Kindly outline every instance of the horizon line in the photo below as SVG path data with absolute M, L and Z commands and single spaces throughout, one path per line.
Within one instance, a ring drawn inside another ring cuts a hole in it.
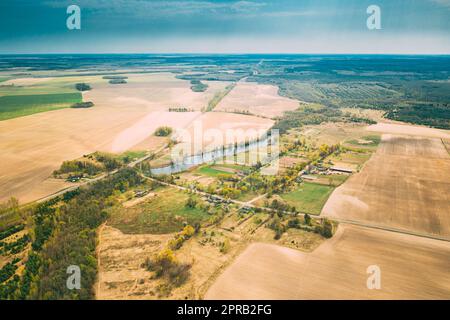
M 448 53 L 376 53 L 372 52 L 354 53 L 350 52 L 346 53 L 324 52 L 309 53 L 303 52 L 270 52 L 272 53 L 264 52 L 225 52 L 221 53 L 205 52 L 44 52 L 34 53 L 16 52 L 4 53 L 0 52 L 0 56 L 11 55 L 100 55 L 104 54 L 109 55 L 180 55 L 249 55 L 342 55 L 376 55 L 381 56 L 385 55 L 402 56 L 450 56 L 450 52 Z

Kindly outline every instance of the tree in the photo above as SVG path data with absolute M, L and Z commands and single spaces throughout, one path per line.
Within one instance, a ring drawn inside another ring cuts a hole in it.
M 192 209 L 196 207 L 197 203 L 197 202 L 191 195 L 187 200 L 185 206 L 189 208 L 193 208 Z
M 227 238 L 221 243 L 220 252 L 221 252 L 225 254 L 229 252 L 230 248 L 230 242 L 228 238 Z
M 322 223 L 322 236 L 326 237 L 327 238 L 331 238 L 333 235 L 333 225 L 331 221 L 326 218 L 325 218 Z
M 310 215 L 306 213 L 304 216 L 304 220 L 306 225 L 311 225 L 311 219 Z

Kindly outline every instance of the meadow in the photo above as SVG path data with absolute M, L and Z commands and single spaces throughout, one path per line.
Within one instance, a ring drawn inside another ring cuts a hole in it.
M 12 95 L 0 96 L 0 121 L 38 113 L 70 107 L 71 105 L 82 101 L 81 93 L 75 92 L 73 93 L 41 94 L 29 95 Z
M 317 215 L 321 213 L 322 208 L 330 195 L 334 188 L 330 186 L 306 182 L 304 182 L 295 190 L 284 194 L 280 194 L 280 197 L 288 204 L 295 207 L 299 212 L 313 214 Z
M 152 191 L 156 195 L 144 202 L 130 208 L 116 207 L 112 209 L 111 216 L 110 225 L 128 234 L 162 234 L 176 232 L 180 231 L 185 224 L 193 225 L 207 221 L 210 217 L 206 211 L 194 206 L 194 208 L 186 206 L 189 195 L 183 192 L 170 188 L 160 188 Z

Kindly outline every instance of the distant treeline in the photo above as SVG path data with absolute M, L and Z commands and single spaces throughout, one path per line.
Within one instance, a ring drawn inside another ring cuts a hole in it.
M 126 76 L 113 76 L 109 75 L 111 76 L 105 76 L 101 77 L 104 79 L 111 80 L 124 80 L 129 78 Z
M 195 109 L 184 107 L 170 107 L 169 110 L 169 112 L 193 112 L 194 110 Z
M 203 92 L 207 90 L 208 86 L 208 85 L 201 82 L 200 80 L 195 79 L 190 81 L 191 85 L 191 90 L 195 92 Z
M 90 102 L 79 102 L 72 105 L 71 104 L 71 108 L 90 108 L 94 106 L 94 103 L 89 101 Z
M 450 104 L 440 103 L 434 104 L 411 104 L 398 107 L 392 110 L 387 111 L 385 116 L 390 119 L 416 124 L 424 125 L 444 129 L 450 129 Z
M 307 106 L 302 106 L 297 110 L 285 112 L 283 117 L 277 120 L 274 126 L 274 129 L 278 129 L 281 134 L 286 133 L 289 129 L 301 127 L 305 125 L 318 125 L 325 122 L 357 122 L 371 124 L 375 124 L 376 122 L 370 119 L 357 117 L 350 114 L 344 113 L 339 108 L 331 108 L 319 105 L 313 105 L 313 107 Z
M 78 91 L 87 91 L 91 90 L 91 88 L 89 84 L 83 83 L 77 83 L 75 86 Z

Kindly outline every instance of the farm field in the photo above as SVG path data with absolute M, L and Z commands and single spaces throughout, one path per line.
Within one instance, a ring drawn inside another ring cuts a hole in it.
M 278 93 L 278 87 L 271 85 L 264 85 L 240 81 L 236 86 L 218 105 L 214 110 L 216 111 L 245 113 L 272 118 L 282 116 L 283 112 L 297 109 L 299 105 L 298 101 L 280 96 Z
M 222 274 L 206 293 L 205 299 L 235 299 L 239 300 L 254 299 L 448 299 L 450 292 L 450 275 L 447 268 L 450 263 L 450 248 L 447 242 L 428 239 L 407 235 L 346 225 L 341 225 L 332 239 L 326 241 L 310 254 L 275 245 L 256 243 L 249 246 Z M 380 266 L 382 276 L 381 290 L 369 290 L 366 285 L 368 275 L 366 271 L 370 265 Z
M 84 98 L 88 101 L 92 101 L 98 106 L 114 106 L 118 108 L 124 108 L 131 106 L 138 108 L 142 108 L 153 111 L 167 111 L 171 108 L 179 108 L 184 107 L 195 111 L 199 111 L 206 106 L 216 93 L 224 89 L 230 83 L 226 82 L 207 82 L 209 88 L 204 92 L 195 92 L 191 90 L 189 81 L 177 79 L 173 74 L 167 73 L 143 74 L 121 74 L 128 77 L 126 84 L 110 85 L 106 83 L 93 84 L 93 90 L 85 92 Z
M 450 217 L 448 213 L 450 198 L 450 157 L 440 139 L 385 134 L 377 151 L 365 165 L 361 172 L 350 177 L 346 183 L 336 189 L 323 209 L 323 215 L 338 218 L 361 221 L 428 234 L 450 237 Z
M 295 190 L 288 193 L 282 194 L 280 196 L 286 203 L 290 205 L 295 207 L 299 212 L 313 214 L 317 215 L 320 214 L 321 210 L 334 188 L 330 186 L 319 184 L 314 183 L 304 182 Z
M 8 96 L 0 96 L 0 104 L 2 107 L 0 110 L 0 121 L 47 111 L 55 110 L 69 107 L 73 104 L 82 101 L 81 93 L 75 92 L 77 93 L 47 94 L 28 95 Z

